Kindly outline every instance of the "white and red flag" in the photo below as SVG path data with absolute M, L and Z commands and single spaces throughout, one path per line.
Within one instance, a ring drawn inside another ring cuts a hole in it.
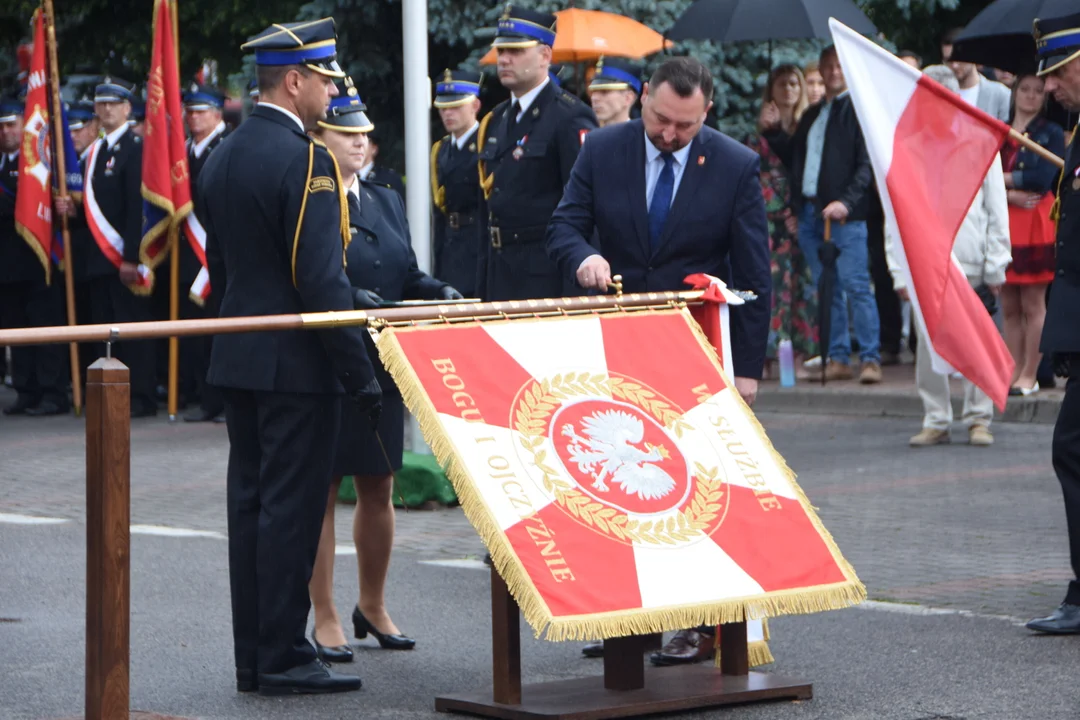
M 846 607 L 863 600 L 865 590 L 804 497 L 793 476 L 727 378 L 712 347 L 686 309 L 540 319 L 392 328 L 380 333 L 379 352 L 454 486 L 469 519 L 483 538 L 498 569 L 534 630 L 553 640 L 611 637 Z
M 997 328 L 951 252 L 955 237 L 1009 131 L 1008 126 L 972 105 L 833 18 L 830 27 L 872 163 L 889 231 L 897 238 L 898 260 L 906 276 L 914 316 L 929 340 L 933 369 L 940 373 L 959 372 L 987 394 L 999 409 L 1004 409 L 1015 364 Z

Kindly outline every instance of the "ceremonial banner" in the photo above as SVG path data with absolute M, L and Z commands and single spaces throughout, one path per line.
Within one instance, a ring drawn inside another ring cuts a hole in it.
M 47 77 L 45 26 L 42 10 L 38 9 L 34 15 L 34 40 L 29 70 L 24 118 L 24 128 L 19 157 L 19 176 L 16 196 L 15 227 L 20 236 L 25 240 L 43 265 L 47 285 L 51 280 L 52 230 L 51 161 L 50 155 L 52 127 L 50 123 L 50 107 Z
M 179 223 L 192 209 L 188 162 L 185 142 L 178 68 L 174 0 L 156 0 L 154 8 L 153 33 L 153 46 L 147 92 L 145 128 L 142 159 L 143 235 L 140 247 L 140 261 L 152 270 L 160 263 L 170 242 L 178 237 Z
M 71 134 L 66 106 L 61 107 L 62 132 L 64 151 L 66 182 L 66 189 L 69 196 L 76 202 L 81 202 L 84 188 L 84 177 L 80 165 L 79 154 L 76 152 Z M 55 262 L 62 265 L 65 257 L 65 251 L 61 227 L 55 227 L 53 235 L 52 256 Z M 55 195 L 60 196 L 60 178 L 59 173 L 52 173 L 52 188 Z
M 899 262 L 906 279 L 914 317 L 928 343 L 934 372 L 946 375 L 956 370 L 986 393 L 1000 410 L 1004 409 L 1014 370 L 1014 361 L 998 329 L 951 252 L 955 238 L 1010 128 L 832 18 L 830 27 L 872 163 L 888 227 L 894 238 Z
M 791 473 L 726 377 L 715 352 L 687 310 L 673 310 L 383 329 L 377 342 L 381 356 L 455 488 L 468 518 L 486 543 L 497 568 L 534 630 L 552 640 L 586 639 L 648 633 L 846 607 L 864 600 L 866 592 L 811 508 Z

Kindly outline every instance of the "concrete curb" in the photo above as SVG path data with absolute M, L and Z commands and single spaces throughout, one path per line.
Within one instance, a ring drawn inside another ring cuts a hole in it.
M 923 407 L 914 387 L 904 390 L 872 390 L 868 391 L 831 389 L 804 385 L 793 388 L 780 388 L 775 385 L 765 385 L 759 394 L 754 406 L 755 411 L 780 412 L 798 414 L 850 415 L 861 416 L 922 418 Z M 1063 393 L 1051 391 L 1032 398 L 1010 398 L 1004 413 L 996 413 L 995 421 L 1013 423 L 1055 424 L 1061 405 Z M 962 397 L 953 396 L 955 418 L 961 418 Z

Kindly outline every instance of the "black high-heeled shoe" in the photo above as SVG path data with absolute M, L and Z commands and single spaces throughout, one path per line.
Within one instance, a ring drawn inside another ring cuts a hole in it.
M 397 634 L 385 634 L 380 632 L 363 614 L 357 605 L 354 609 L 352 617 L 354 625 L 354 634 L 357 639 L 364 639 L 370 633 L 378 642 L 382 649 L 409 650 L 414 648 L 416 640 L 406 636 Z
M 323 646 L 316 638 L 313 631 L 311 638 L 319 658 L 327 663 L 349 663 L 354 661 L 354 653 L 348 644 L 336 646 Z

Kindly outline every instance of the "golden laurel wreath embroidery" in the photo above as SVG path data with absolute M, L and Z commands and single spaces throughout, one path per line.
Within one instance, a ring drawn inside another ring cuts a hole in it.
M 615 397 L 641 407 L 681 438 L 683 432 L 692 428 L 671 405 L 643 386 L 623 378 L 594 375 L 583 372 L 562 374 L 539 382 L 535 381 L 522 394 L 515 412 L 515 428 L 521 436 L 519 443 L 532 454 L 535 466 L 543 475 L 544 489 L 554 494 L 557 502 L 585 523 L 621 541 L 673 545 L 693 539 L 707 530 L 720 513 L 723 491 L 718 468 L 707 468 L 695 462 L 696 491 L 690 505 L 684 510 L 663 520 L 642 522 L 630 519 L 626 514 L 596 501 L 559 476 L 557 472 L 546 464 L 547 451 L 542 448 L 549 417 L 562 401 L 581 395 Z

